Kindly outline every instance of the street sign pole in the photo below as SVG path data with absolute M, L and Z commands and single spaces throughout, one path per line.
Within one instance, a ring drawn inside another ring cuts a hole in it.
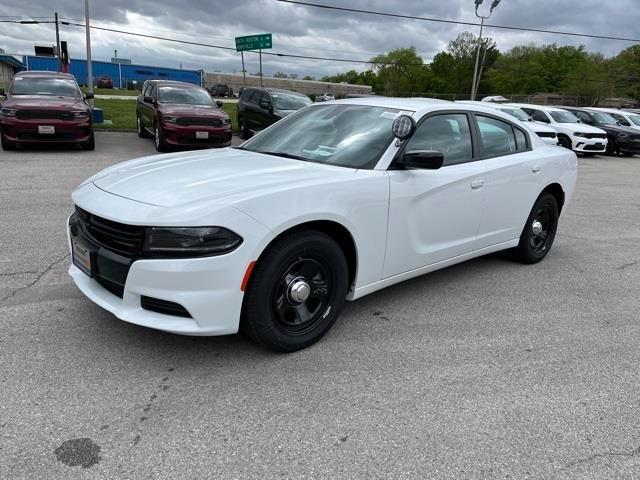
M 58 72 L 62 72 L 62 67 L 61 48 L 59 32 L 59 23 L 58 14 L 56 11 L 54 14 L 55 22 L 56 44 L 56 48 L 57 52 L 56 52 L 58 59 Z
M 246 87 L 246 77 L 243 52 L 246 51 L 253 51 L 258 50 L 259 54 L 259 62 L 260 66 L 259 70 L 260 80 L 260 86 L 263 86 L 262 55 L 262 49 L 272 49 L 272 33 L 260 34 L 248 36 L 236 37 L 235 40 L 237 52 L 241 52 L 243 71 L 243 80 Z
M 243 84 L 246 89 L 246 75 L 244 59 L 244 53 L 242 50 L 241 52 L 242 65 L 243 79 Z
M 262 88 L 263 86 L 263 81 L 262 62 L 262 56 L 261 49 L 259 49 L 259 54 L 260 72 L 260 84 Z

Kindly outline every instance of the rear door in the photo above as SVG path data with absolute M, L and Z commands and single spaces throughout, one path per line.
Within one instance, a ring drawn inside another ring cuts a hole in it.
M 481 249 L 519 238 L 526 220 L 535 201 L 541 190 L 541 175 L 545 168 L 544 162 L 532 149 L 529 134 L 522 128 L 502 118 L 483 113 L 475 113 L 474 123 L 478 133 L 482 161 L 486 168 L 485 203 L 474 249 Z
M 412 137 L 405 146 L 405 151 L 416 150 L 437 150 L 442 152 L 445 158 L 443 166 L 437 170 L 406 169 L 400 170 L 389 169 L 390 187 L 390 199 L 387 249 L 383 274 L 385 278 L 437 263 L 472 251 L 480 221 L 484 199 L 485 168 L 474 145 L 470 114 L 459 111 L 433 113 L 421 121 Z

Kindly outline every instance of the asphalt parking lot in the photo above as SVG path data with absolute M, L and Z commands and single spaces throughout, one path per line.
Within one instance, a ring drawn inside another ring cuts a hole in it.
M 82 296 L 65 273 L 69 262 L 64 222 L 71 210 L 70 191 L 81 181 L 106 165 L 154 152 L 152 142 L 127 133 L 96 133 L 96 152 L 42 149 L 0 153 L 0 479 L 65 478 L 384 478 L 637 479 L 640 475 L 640 223 L 640 157 L 582 157 L 575 199 L 563 214 L 553 250 L 544 262 L 529 267 L 514 263 L 501 254 L 481 258 L 401 284 L 349 304 L 339 322 L 321 342 L 297 354 L 277 355 L 261 350 L 240 336 L 190 339 L 123 323 Z

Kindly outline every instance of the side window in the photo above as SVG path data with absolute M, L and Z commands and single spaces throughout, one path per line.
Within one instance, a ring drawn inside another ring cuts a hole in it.
M 527 137 L 525 133 L 520 129 L 516 127 L 512 127 L 515 135 L 516 143 L 516 147 L 518 152 L 524 151 L 528 149 L 527 141 Z
M 245 89 L 242 93 L 241 95 L 241 99 L 246 102 L 250 101 L 252 94 L 253 94 L 253 90 L 249 89 Z M 218 88 L 216 87 L 215 87 L 213 88 Z
M 581 111 L 574 111 L 570 113 L 574 113 L 583 123 L 589 124 L 593 123 L 590 116 L 586 113 Z
M 155 85 L 153 84 L 150 85 L 149 94 L 152 98 L 153 97 L 154 101 L 156 98 L 156 93 L 157 89 Z
M 550 121 L 546 114 L 544 112 L 537 110 L 531 110 L 531 115 L 533 120 L 542 122 L 546 123 L 550 123 Z
M 484 153 L 485 157 L 492 157 L 512 154 L 517 152 L 515 135 L 512 127 L 509 123 L 489 117 L 476 115 L 479 130 Z
M 614 113 L 612 114 L 611 114 L 621 125 L 626 126 L 631 126 L 630 124 L 625 117 L 619 114 Z
M 147 84 L 144 89 L 143 92 L 143 96 L 147 96 L 150 95 L 151 88 L 151 84 Z
M 420 124 L 406 146 L 406 151 L 413 150 L 435 150 L 444 154 L 444 166 L 463 163 L 471 161 L 473 157 L 472 142 L 467 114 L 461 114 L 443 114 L 430 117 Z
M 252 95 L 250 101 L 251 103 L 255 104 L 259 104 L 260 100 L 262 96 L 262 92 L 258 90 L 255 90 Z

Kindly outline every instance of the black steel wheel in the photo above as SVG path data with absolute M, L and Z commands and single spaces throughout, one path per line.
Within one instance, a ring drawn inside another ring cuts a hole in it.
M 306 347 L 316 342 L 331 328 L 344 304 L 348 288 L 348 269 L 345 257 L 339 245 L 330 237 L 323 233 L 315 231 L 303 231 L 287 235 L 277 240 L 263 253 L 253 271 L 245 293 L 241 324 L 242 330 L 253 340 L 271 350 L 282 352 L 292 352 Z
M 538 198 L 533 207 L 527 221 L 520 238 L 519 245 L 515 248 L 514 252 L 517 259 L 525 263 L 536 263 L 542 260 L 548 253 L 553 243 L 557 229 L 559 214 L 559 209 L 555 197 L 549 193 L 545 192 Z

